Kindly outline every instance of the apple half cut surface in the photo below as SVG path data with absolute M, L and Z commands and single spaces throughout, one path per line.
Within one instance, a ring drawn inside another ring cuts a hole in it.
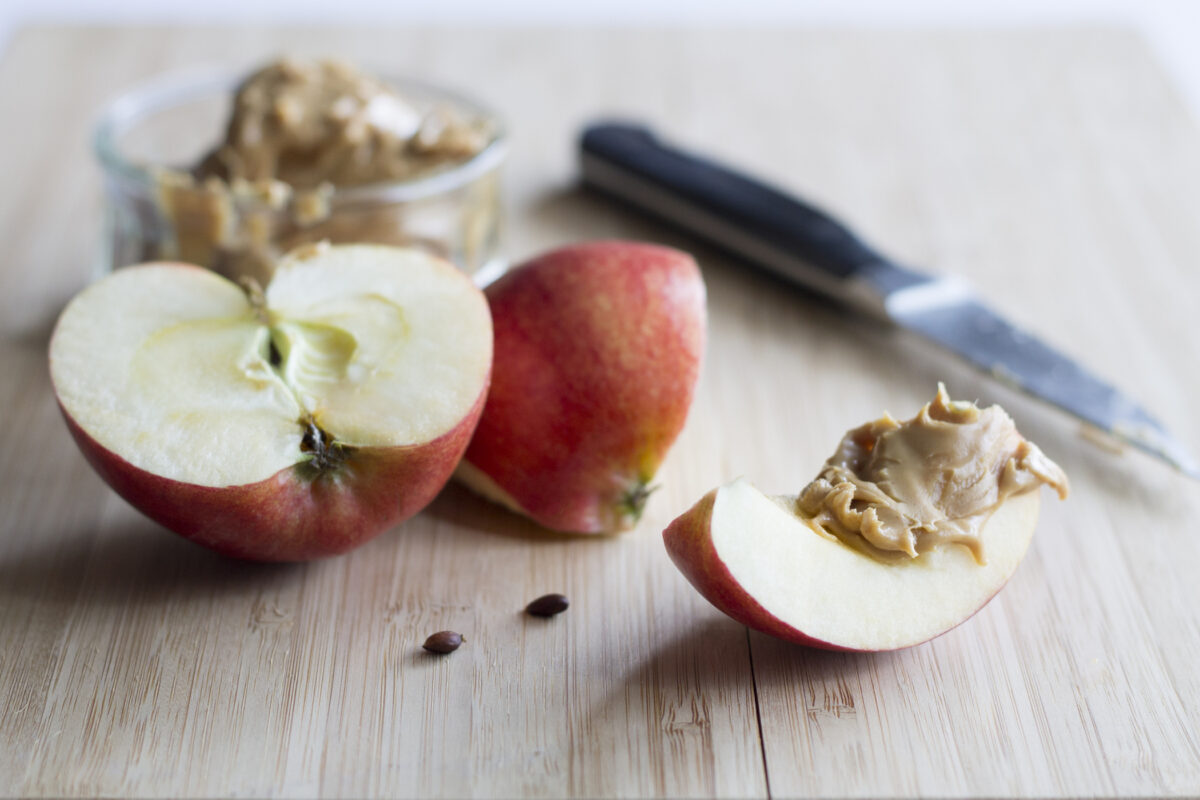
M 363 245 L 305 247 L 282 260 L 268 287 L 240 286 L 200 267 L 162 262 L 121 269 L 82 291 L 63 311 L 51 340 L 49 372 L 69 429 L 90 463 L 120 495 L 148 516 L 182 536 L 227 555 L 255 560 L 294 561 L 333 555 L 355 547 L 421 510 L 447 482 L 467 445 L 485 402 L 492 360 L 492 323 L 484 295 L 450 263 L 416 250 Z
M 878 651 L 914 646 L 956 627 L 985 605 L 1006 583 L 1028 550 L 1039 514 L 1039 487 L 1046 483 L 1066 497 L 1066 478 L 1058 467 L 1017 434 L 1007 415 L 997 405 L 987 409 L 951 402 L 940 389 L 938 398 L 910 422 L 898 423 L 888 417 L 849 432 L 820 475 L 798 496 L 769 497 L 741 478 L 709 493 L 665 529 L 664 540 L 670 557 L 698 591 L 722 612 L 750 627 L 788 641 L 833 650 Z

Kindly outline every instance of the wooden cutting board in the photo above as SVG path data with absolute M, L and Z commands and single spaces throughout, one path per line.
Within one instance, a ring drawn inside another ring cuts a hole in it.
M 44 28 L 21 31 L 0 60 L 0 376 L 0 793 L 31 796 L 954 796 L 1195 795 L 1200 793 L 1200 486 L 1137 454 L 1111 454 L 1084 439 L 1074 423 L 881 326 L 864 323 L 575 189 L 574 137 L 582 122 L 606 113 L 648 120 L 678 141 L 725 157 L 806 194 L 854 221 L 868 237 L 913 264 L 965 276 L 1011 318 L 1044 336 L 1151 407 L 1194 452 L 1200 451 L 1200 132 L 1136 36 L 1114 29 L 985 32 L 416 30 L 117 29 Z M 576 239 L 617 236 L 658 240 L 696 252 L 710 292 L 711 341 L 697 401 L 638 530 L 614 539 L 551 536 L 452 485 L 423 514 L 354 553 L 315 564 L 265 566 L 228 562 L 182 541 L 136 514 L 91 472 L 69 438 L 48 388 L 46 337 L 62 304 L 88 281 L 99 249 L 100 185 L 88 148 L 89 124 L 105 100 L 132 82 L 172 68 L 214 62 L 249 65 L 282 51 L 337 55 L 463 89 L 502 109 L 514 134 L 507 179 L 510 258 Z M 1074 492 L 1065 504 L 1047 498 L 1033 549 L 1005 591 L 969 623 L 926 645 L 886 655 L 828 654 L 772 641 L 727 619 L 696 595 L 667 559 L 658 532 L 710 487 L 743 474 L 769 492 L 794 492 L 812 476 L 845 429 L 885 410 L 909 417 L 942 379 L 956 396 L 1003 402 L 1024 432 L 1070 472 Z M 572 609 L 547 623 L 520 614 L 524 603 L 548 590 L 567 593 Z M 459 629 L 468 643 L 450 658 L 426 657 L 418 645 L 430 631 Z

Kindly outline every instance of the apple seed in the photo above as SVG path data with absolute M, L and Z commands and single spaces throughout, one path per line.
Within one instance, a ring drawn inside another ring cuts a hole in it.
M 550 617 L 565 611 L 569 606 L 569 601 L 563 594 L 552 593 L 541 596 L 529 603 L 526 608 L 526 612 L 531 615 L 541 617 Z
M 437 654 L 448 654 L 458 649 L 461 644 L 465 641 L 461 634 L 447 630 L 435 633 L 428 637 L 422 646 L 426 651 Z

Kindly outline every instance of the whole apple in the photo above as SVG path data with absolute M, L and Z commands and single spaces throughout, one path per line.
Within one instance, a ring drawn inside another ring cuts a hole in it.
M 556 249 L 516 267 L 485 289 L 495 326 L 494 374 L 487 404 L 457 476 L 478 491 L 552 530 L 585 533 L 612 532 L 630 528 L 641 515 L 657 470 L 684 425 L 700 371 L 705 342 L 705 286 L 693 257 L 663 246 L 623 241 L 596 241 Z
M 491 368 L 491 323 L 485 299 L 468 278 L 447 262 L 413 250 L 358 245 L 308 248 L 283 260 L 267 288 L 241 287 L 196 266 L 157 263 L 122 269 L 82 291 L 62 312 L 50 345 L 50 371 L 57 398 L 71 432 L 89 462 L 118 493 L 145 514 L 188 539 L 233 557 L 270 561 L 305 560 L 344 552 L 373 538 L 423 508 L 451 477 L 483 409 Z

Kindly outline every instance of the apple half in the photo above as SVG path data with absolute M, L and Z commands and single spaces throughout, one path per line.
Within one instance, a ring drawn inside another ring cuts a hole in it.
M 988 561 L 980 565 L 967 547 L 959 545 L 937 547 L 913 559 L 884 562 L 820 533 L 796 510 L 796 497 L 769 497 L 741 478 L 709 493 L 668 527 L 663 536 L 670 557 L 696 589 L 717 608 L 747 626 L 788 641 L 829 650 L 882 651 L 917 645 L 953 628 L 982 608 L 1013 574 L 1029 546 L 1036 525 L 1040 499 L 1036 490 L 1014 495 L 1001 504 L 983 526 L 979 536 Z
M 447 482 L 466 447 L 483 408 L 491 373 L 492 333 L 489 310 L 481 292 L 450 263 L 419 251 L 377 246 L 308 247 L 284 259 L 267 288 L 241 287 L 200 267 L 162 262 L 121 269 L 81 292 L 62 312 L 50 344 L 50 378 L 69 428 L 87 459 L 118 493 L 143 513 L 184 537 L 225 554 L 255 560 L 296 561 L 338 554 L 363 543 L 422 509 Z

